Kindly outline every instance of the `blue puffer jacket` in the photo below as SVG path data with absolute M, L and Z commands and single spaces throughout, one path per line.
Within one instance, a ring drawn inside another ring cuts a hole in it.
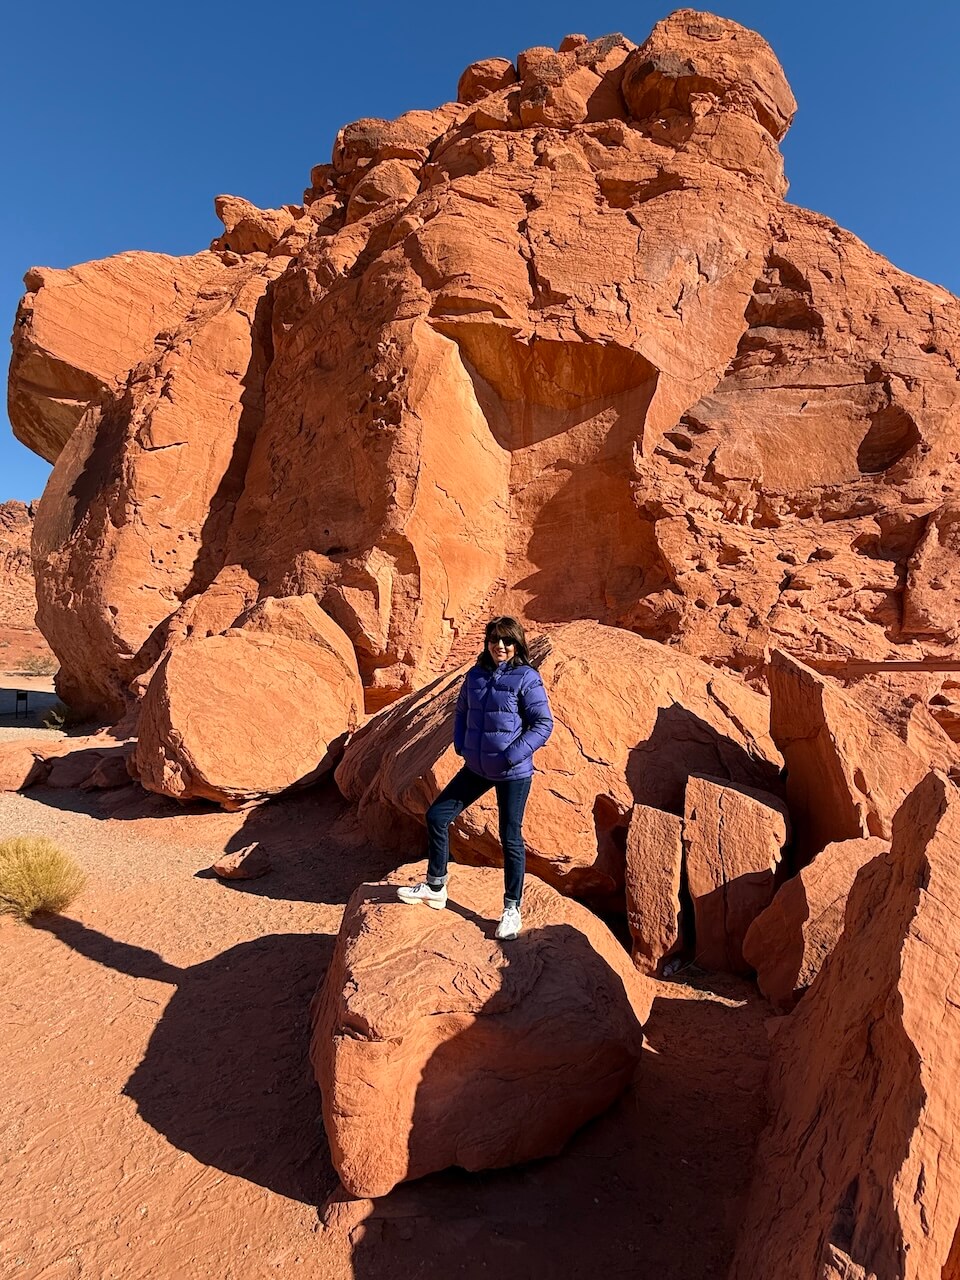
M 454 728 L 454 747 L 470 769 L 484 777 L 495 781 L 529 777 L 533 772 L 533 753 L 545 744 L 553 728 L 553 721 L 543 683 L 538 672 L 527 664 L 514 667 L 504 662 L 492 672 L 477 663 L 467 674 L 459 691 Z

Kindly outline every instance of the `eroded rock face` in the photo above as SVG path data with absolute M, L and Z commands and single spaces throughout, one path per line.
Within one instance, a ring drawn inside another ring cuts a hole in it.
M 30 559 L 30 545 L 33 523 L 33 507 L 21 502 L 12 501 L 0 503 L 0 615 L 3 629 L 33 630 L 36 605 Z
M 263 211 L 234 196 L 217 201 L 226 229 L 210 252 L 183 260 L 132 254 L 60 273 L 30 273 L 10 386 L 20 434 L 51 457 L 71 429 L 78 438 L 55 472 L 37 531 L 42 626 L 64 665 L 63 696 L 112 716 L 156 659 L 156 630 L 224 573 L 249 573 L 259 597 L 314 593 L 355 646 L 370 708 L 424 684 L 472 652 L 484 617 L 506 611 L 537 625 L 588 617 L 630 629 L 761 681 L 764 648 L 771 643 L 826 661 L 952 656 L 956 644 L 944 576 L 954 535 L 951 459 L 957 453 L 959 304 L 947 294 L 901 273 L 826 219 L 786 204 L 779 144 L 795 106 L 777 59 L 760 37 L 726 20 L 682 9 L 660 23 L 641 47 L 619 34 L 472 64 L 453 104 L 345 125 L 328 164 L 316 165 L 302 203 Z M 941 723 L 952 724 L 953 693 L 931 684 Z M 110 320 L 134 312 L 130 341 L 115 341 Z
M 960 900 L 960 794 L 942 775 L 930 773 L 915 787 L 894 820 L 892 847 L 869 862 L 858 875 L 848 901 L 843 933 L 807 994 L 773 1039 L 771 1120 L 761 1144 L 730 1280 L 752 1280 L 758 1276 L 801 1276 L 827 1280 L 842 1276 L 902 1276 L 911 1280 L 955 1276 L 960 1205 L 960 1101 L 955 1084 L 960 1064 L 960 1006 L 957 989 Z
M 415 881 L 416 868 L 402 869 L 385 885 L 362 885 L 347 905 L 334 956 L 314 1006 L 311 1058 L 323 1095 L 323 1115 L 334 1164 L 347 1191 L 356 1196 L 383 1196 L 399 1182 L 454 1165 L 473 1171 L 505 1166 L 556 1153 L 582 1124 L 605 1109 L 629 1084 L 641 1051 L 643 1027 L 653 990 L 633 968 L 625 951 L 595 916 L 538 881 L 529 883 L 524 900 L 524 931 L 513 942 L 497 943 L 492 933 L 502 905 L 502 877 L 496 871 L 462 867 L 450 884 L 451 906 L 441 912 L 398 902 L 395 884 Z
M 696 936 L 696 963 L 706 970 L 749 973 L 750 965 L 743 956 L 743 942 L 748 929 L 773 898 L 788 830 L 786 807 L 774 795 L 719 783 L 716 779 L 694 776 L 686 784 L 683 830 L 684 855 L 687 886 L 693 908 Z
M 787 796 L 796 829 L 796 847 L 801 860 L 808 860 L 831 842 L 870 836 L 889 839 L 893 815 L 908 794 L 931 765 L 832 682 L 784 653 L 775 650 L 771 658 L 768 675 L 771 699 L 771 734 L 783 755 L 787 770 Z
M 53 463 L 92 402 L 127 378 L 128 372 L 153 352 L 157 335 L 189 314 L 210 276 L 223 269 L 221 262 L 208 252 L 182 257 L 132 251 L 63 270 L 33 267 L 24 276 L 27 292 L 20 303 L 14 329 L 8 400 L 9 417 L 17 439 Z
M 335 627 L 314 605 L 319 621 L 315 632 L 299 631 L 285 616 L 300 614 L 300 600 L 288 611 L 281 601 L 263 602 L 244 625 L 217 635 L 186 641 L 169 651 L 155 670 L 142 701 L 134 768 L 141 783 L 146 789 L 181 799 L 204 797 L 229 808 L 238 808 L 318 777 L 335 765 L 348 734 L 356 728 L 362 714 L 362 691 L 353 654 Z
M 687 778 L 693 771 L 763 789 L 777 788 L 780 759 L 767 735 L 767 700 L 711 667 L 620 629 L 580 621 L 553 629 L 536 643 L 534 660 L 544 681 L 555 722 L 554 734 L 536 756 L 537 773 L 526 809 L 524 832 L 529 869 L 566 893 L 608 897 L 622 892 L 625 873 L 624 844 L 632 811 L 637 803 L 682 815 Z M 351 741 L 335 776 L 342 793 L 356 803 L 371 835 L 385 842 L 423 843 L 422 818 L 432 800 L 462 764 L 452 749 L 452 721 L 459 686 L 466 667 L 387 709 L 366 724 Z M 492 863 L 500 860 L 496 801 L 492 791 L 464 813 L 452 830 L 456 857 L 468 862 Z
M 827 845 L 807 867 L 781 885 L 769 906 L 754 919 L 743 940 L 742 953 L 744 961 L 756 971 L 757 983 L 764 995 L 780 1010 L 789 1011 L 814 979 L 842 933 L 847 899 L 861 867 L 887 850 L 887 842 L 877 837 L 842 841 Z

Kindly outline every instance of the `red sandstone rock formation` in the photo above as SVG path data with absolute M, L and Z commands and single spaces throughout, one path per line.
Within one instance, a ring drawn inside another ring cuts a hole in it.
M 871 836 L 889 839 L 891 819 L 905 797 L 936 760 L 922 758 L 831 682 L 780 651 L 773 654 L 768 673 L 771 701 L 771 734 L 783 754 L 787 770 L 787 798 L 795 825 L 797 852 L 805 861 L 832 842 Z
M 944 291 L 903 274 L 825 218 L 787 204 L 779 148 L 795 106 L 777 60 L 759 37 L 726 20 L 683 9 L 661 22 L 641 48 L 619 35 L 475 64 L 463 74 L 456 104 L 344 126 L 329 163 L 315 166 L 302 204 L 262 211 L 233 196 L 217 200 L 225 234 L 194 258 L 127 255 L 60 273 L 34 270 L 18 321 L 10 407 L 19 436 L 52 457 L 72 431 L 40 509 L 36 546 L 41 624 L 63 664 L 62 694 L 80 708 L 116 716 L 152 665 L 170 616 L 241 571 L 261 597 L 313 593 L 354 644 L 370 707 L 420 686 L 469 652 L 483 617 L 506 610 L 539 624 L 591 616 L 759 678 L 767 643 L 830 660 L 955 656 L 950 562 L 954 524 L 960 304 Z M 943 724 L 956 723 L 952 687 L 936 677 L 922 683 Z M 129 335 L 114 332 L 132 309 Z
M 323 1095 L 323 1116 L 335 1167 L 348 1191 L 357 1196 L 383 1196 L 398 1183 L 454 1164 L 469 1170 L 497 1168 L 557 1153 L 580 1126 L 606 1108 L 629 1083 L 641 1051 L 643 1023 L 649 1012 L 653 988 L 635 971 L 622 947 L 594 915 L 537 880 L 529 883 L 524 902 L 524 932 L 513 943 L 498 943 L 492 933 L 502 905 L 502 877 L 490 870 L 458 867 L 450 886 L 451 906 L 441 912 L 397 902 L 395 884 L 414 880 L 414 868 L 406 868 L 384 885 L 362 885 L 347 905 L 335 953 L 315 1005 L 311 1057 Z
M 887 843 L 877 837 L 842 841 L 827 845 L 808 866 L 781 886 L 770 905 L 754 919 L 743 940 L 742 952 L 744 960 L 756 970 L 757 982 L 764 995 L 780 1010 L 789 1011 L 813 980 L 835 945 L 843 929 L 845 908 L 850 891 L 861 868 L 887 849 Z
M 748 973 L 751 969 L 742 952 L 744 938 L 751 924 L 773 899 L 782 851 L 787 838 L 788 822 L 785 806 L 771 794 L 719 783 L 716 779 L 694 776 L 686 784 L 683 830 L 683 843 L 687 885 L 694 911 L 696 963 L 704 969 Z
M 625 881 L 627 920 L 632 940 L 632 955 L 635 966 L 646 974 L 656 973 L 664 960 L 680 948 L 682 941 L 680 897 L 683 853 L 682 840 L 682 820 L 678 817 L 647 805 L 637 804 L 631 812 L 626 834 L 625 855 Z
M 580 621 L 556 628 L 535 644 L 535 662 L 544 681 L 555 720 L 554 733 L 535 759 L 539 773 L 527 806 L 524 829 L 529 869 L 566 893 L 618 899 L 624 887 L 626 834 L 634 806 L 640 803 L 680 815 L 691 771 L 762 789 L 777 788 L 780 759 L 767 735 L 768 701 L 730 677 L 684 655 L 620 629 Z M 381 712 L 366 724 L 350 742 L 335 777 L 342 793 L 359 805 L 360 816 L 375 839 L 411 850 L 423 844 L 422 814 L 461 764 L 452 748 L 452 722 L 457 693 L 465 667 Z M 491 863 L 500 859 L 496 804 L 492 791 L 458 818 L 452 845 L 461 861 Z M 662 893 L 662 870 L 650 862 L 651 893 Z M 647 892 L 634 875 L 633 900 Z
M 56 663 L 35 623 L 36 599 L 30 552 L 35 506 L 17 501 L 0 502 L 0 668 L 11 671 L 18 670 L 24 660 L 33 657 L 49 659 L 51 671 Z
M 313 601 L 262 600 L 238 626 L 218 635 L 189 640 L 168 652 L 153 674 L 141 705 L 134 767 L 145 788 L 181 799 L 205 797 L 233 809 L 320 777 L 335 765 L 348 734 L 358 727 L 362 714 L 362 690 L 352 648 Z
M 848 900 L 844 932 L 804 999 L 782 1023 L 773 1043 L 771 1124 L 761 1140 L 753 1183 L 730 1276 L 734 1280 L 773 1276 L 836 1280 L 842 1277 L 901 1277 L 905 1280 L 953 1280 L 957 1273 L 960 1208 L 960 1097 L 955 1086 L 960 1065 L 960 1004 L 956 994 L 960 961 L 960 795 L 943 776 L 931 773 L 916 786 L 894 820 L 892 847 L 862 868 Z

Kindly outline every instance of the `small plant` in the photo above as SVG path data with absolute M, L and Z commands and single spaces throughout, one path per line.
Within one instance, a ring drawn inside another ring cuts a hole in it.
M 50 655 L 32 654 L 22 660 L 18 667 L 18 674 L 37 676 L 50 675 L 55 673 L 58 669 L 58 662 Z
M 73 860 L 53 840 L 43 836 L 17 836 L 0 841 L 0 914 L 9 914 L 27 923 L 36 913 L 57 913 L 71 903 L 85 886 L 86 877 Z

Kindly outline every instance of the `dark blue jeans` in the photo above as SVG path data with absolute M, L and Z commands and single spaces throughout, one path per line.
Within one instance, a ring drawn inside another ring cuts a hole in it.
M 461 812 L 495 786 L 498 807 L 500 838 L 503 851 L 505 892 L 504 905 L 521 905 L 525 868 L 525 849 L 522 836 L 522 820 L 532 781 L 531 777 L 492 781 L 464 766 L 432 804 L 426 814 L 428 833 L 428 859 L 427 882 L 433 885 L 446 881 L 449 858 L 449 827 Z

